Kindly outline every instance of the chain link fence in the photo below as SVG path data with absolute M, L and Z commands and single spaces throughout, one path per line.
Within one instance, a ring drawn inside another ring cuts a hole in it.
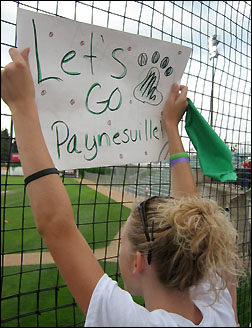
M 1 47 L 1 68 L 10 62 L 8 52 L 9 48 L 17 45 L 16 28 L 17 7 L 63 17 L 188 46 L 193 50 L 181 82 L 189 87 L 188 95 L 203 116 L 233 153 L 233 162 L 238 177 L 237 181 L 223 183 L 203 175 L 198 161 L 197 154 L 184 130 L 184 120 L 179 127 L 185 149 L 189 152 L 191 165 L 199 193 L 204 197 L 215 199 L 230 215 L 230 219 L 239 232 L 239 251 L 247 269 L 247 278 L 240 283 L 237 289 L 237 302 L 239 322 L 242 327 L 248 327 L 251 321 L 251 286 L 250 282 L 251 250 L 251 170 L 245 164 L 251 155 L 251 51 L 251 2 L 245 1 L 1 1 L 1 26 L 2 30 Z M 83 326 L 85 319 L 62 279 L 47 249 L 36 230 L 28 198 L 24 186 L 24 181 L 18 155 L 10 111 L 2 102 L 1 119 L 1 294 L 1 326 L 6 327 Z M 145 163 L 144 164 L 132 163 L 131 165 L 83 169 L 61 172 L 61 178 L 66 187 L 73 206 L 76 223 L 81 232 L 85 232 L 85 236 L 94 253 L 106 272 L 123 287 L 118 264 L 118 253 L 121 227 L 130 213 L 130 207 L 135 198 L 141 198 L 157 195 L 164 196 L 170 193 L 169 162 Z M 136 302 L 143 305 L 143 299 L 135 298 Z M 212 48 L 209 49 L 209 39 L 212 38 Z

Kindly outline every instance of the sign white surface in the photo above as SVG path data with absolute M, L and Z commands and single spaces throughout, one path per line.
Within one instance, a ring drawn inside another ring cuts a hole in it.
M 17 29 L 18 33 L 18 47 L 20 51 L 28 47 L 30 48 L 29 60 L 35 86 L 37 103 L 42 130 L 48 149 L 56 167 L 60 170 L 64 170 L 78 168 L 128 164 L 133 163 L 161 161 L 167 159 L 168 152 L 167 139 L 161 120 L 161 112 L 171 86 L 175 81 L 179 84 L 191 52 L 191 48 L 163 41 L 79 22 L 25 10 L 18 9 Z

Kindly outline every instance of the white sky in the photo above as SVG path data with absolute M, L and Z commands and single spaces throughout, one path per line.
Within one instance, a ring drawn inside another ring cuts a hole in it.
M 185 71 L 181 84 L 186 84 L 189 88 L 189 96 L 205 118 L 210 124 L 210 103 L 212 72 L 212 61 L 209 61 L 208 50 L 208 37 L 216 33 L 219 41 L 218 49 L 220 55 L 215 61 L 217 67 L 215 77 L 214 96 L 218 98 L 214 100 L 214 130 L 222 139 L 226 139 L 231 143 L 250 143 L 251 133 L 251 99 L 250 95 L 251 87 L 251 6 L 243 1 L 235 1 L 229 2 L 233 7 L 222 1 L 206 1 L 202 2 L 192 1 L 175 1 L 175 7 L 170 1 L 155 1 L 154 7 L 157 11 L 153 13 L 153 1 L 144 1 L 147 6 L 131 1 L 83 1 L 77 4 L 73 1 L 51 1 L 20 1 L 20 7 L 29 10 L 35 10 L 30 7 L 34 7 L 55 14 L 57 9 L 58 15 L 84 22 L 151 37 L 185 45 L 193 48 L 193 52 Z M 8 53 L 9 47 L 3 44 L 14 46 L 15 42 L 17 3 L 10 1 L 1 1 L 1 67 L 7 65 L 11 60 Z M 1 98 L 1 129 L 6 128 L 10 131 L 10 115 L 10 111 Z M 160 30 L 151 29 L 150 25 Z M 92 4 L 99 9 L 91 8 Z M 163 30 L 166 34 L 159 32 Z M 108 9 L 111 14 L 107 13 Z

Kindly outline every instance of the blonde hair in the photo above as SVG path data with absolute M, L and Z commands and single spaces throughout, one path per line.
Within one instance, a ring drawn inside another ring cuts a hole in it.
M 126 234 L 131 244 L 133 252 L 139 251 L 147 255 L 151 246 L 152 254 L 151 264 L 153 265 L 159 280 L 163 285 L 169 288 L 175 288 L 180 291 L 184 291 L 190 287 L 196 285 L 205 277 L 209 280 L 211 289 L 215 294 L 215 300 L 219 299 L 217 290 L 226 288 L 227 283 L 225 279 L 226 274 L 239 275 L 243 274 L 243 267 L 237 252 L 237 232 L 229 220 L 226 212 L 214 201 L 195 196 L 178 199 L 158 198 L 152 199 L 146 203 L 146 211 L 148 230 L 150 237 L 153 229 L 154 241 L 147 242 L 142 222 L 139 215 L 139 211 L 136 204 L 132 210 L 129 224 L 127 224 Z M 222 286 L 216 286 L 216 277 L 220 277 L 222 282 Z

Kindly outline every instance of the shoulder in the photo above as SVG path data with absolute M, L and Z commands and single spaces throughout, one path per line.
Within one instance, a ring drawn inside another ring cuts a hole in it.
M 88 310 L 85 323 L 85 327 L 97 327 L 101 326 L 106 327 L 162 327 L 166 326 L 173 327 L 178 327 L 178 318 L 163 310 L 157 310 L 150 312 L 145 308 L 135 302 L 129 293 L 118 286 L 117 282 L 113 280 L 106 274 L 104 274 L 96 286 L 91 299 Z M 183 318 L 181 318 L 184 324 Z
M 191 288 L 191 295 L 193 300 L 196 305 L 201 311 L 203 314 L 205 311 L 205 318 L 208 323 L 211 323 L 211 326 L 216 326 L 220 325 L 229 326 L 236 326 L 235 318 L 235 314 L 232 305 L 232 299 L 230 294 L 227 288 L 223 290 L 219 289 L 218 292 L 218 298 L 216 301 L 214 292 L 210 289 L 210 283 L 207 281 L 202 281 L 198 286 Z M 206 323 L 204 321 L 204 326 Z
M 119 287 L 117 282 L 113 280 L 106 274 L 104 274 L 97 284 L 92 295 L 87 314 L 86 319 L 85 326 L 123 326 L 119 324 L 125 322 L 135 319 L 134 318 L 135 314 L 140 315 L 147 310 L 134 302 L 131 295 L 126 291 Z
M 210 306 L 213 304 L 218 303 L 214 301 L 216 300 L 215 294 L 211 288 L 210 283 L 207 279 L 203 279 L 197 286 L 193 286 L 190 290 L 192 299 L 196 300 L 200 300 L 204 302 L 206 306 Z M 222 280 L 218 277 L 216 277 L 215 281 L 215 285 L 218 293 L 218 297 L 219 301 L 227 303 L 227 304 L 232 306 L 232 299 L 230 294 L 227 288 L 226 287 L 223 291 L 223 285 Z

